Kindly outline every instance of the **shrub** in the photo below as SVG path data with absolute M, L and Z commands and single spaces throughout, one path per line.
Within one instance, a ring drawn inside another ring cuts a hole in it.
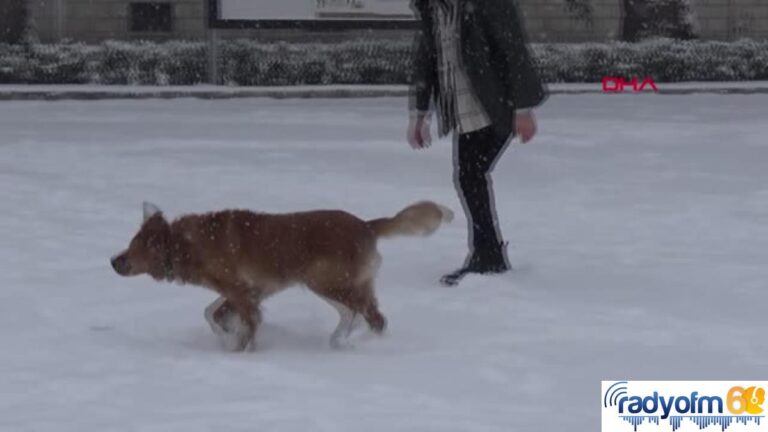
M 533 44 L 532 50 L 543 79 L 548 82 L 600 82 L 604 76 L 651 77 L 657 82 L 735 80 L 768 80 L 768 41 L 707 42 L 654 39 L 639 43 Z M 0 83 L 88 83 L 111 84 L 188 85 L 208 82 L 208 48 L 205 42 L 174 41 L 165 43 L 108 41 L 97 45 L 77 43 L 10 45 L 0 43 Z M 221 81 L 226 85 L 255 86 L 317 84 L 404 84 L 408 82 L 411 69 L 411 41 L 359 40 L 332 44 L 310 43 L 299 44 L 261 43 L 251 40 L 222 41 L 219 50 L 219 65 Z

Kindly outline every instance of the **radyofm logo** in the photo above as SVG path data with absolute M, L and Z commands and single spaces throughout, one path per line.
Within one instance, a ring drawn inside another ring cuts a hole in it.
M 682 432 L 706 430 L 710 427 L 737 432 L 768 432 L 768 424 L 765 418 L 764 406 L 768 382 L 763 381 L 747 382 L 713 381 L 602 381 L 602 432 L 641 431 L 678 431 Z

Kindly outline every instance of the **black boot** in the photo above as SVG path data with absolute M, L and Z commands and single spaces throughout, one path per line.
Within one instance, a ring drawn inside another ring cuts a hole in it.
M 506 243 L 498 243 L 494 246 L 489 248 L 475 249 L 466 261 L 464 266 L 450 273 L 443 276 L 439 281 L 446 286 L 454 286 L 458 284 L 464 276 L 470 273 L 487 275 L 504 273 L 512 269 L 508 263 L 505 252 Z

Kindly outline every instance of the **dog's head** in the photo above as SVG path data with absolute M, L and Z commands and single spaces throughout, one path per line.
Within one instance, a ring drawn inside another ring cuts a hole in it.
M 131 276 L 147 274 L 158 280 L 168 278 L 170 273 L 169 245 L 170 241 L 170 226 L 157 206 L 145 202 L 143 206 L 143 223 L 137 234 L 132 239 L 127 249 L 111 259 L 111 265 L 118 274 L 124 276 Z

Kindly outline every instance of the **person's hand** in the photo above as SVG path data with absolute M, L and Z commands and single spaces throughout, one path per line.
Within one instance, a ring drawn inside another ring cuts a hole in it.
M 414 149 L 423 149 L 431 146 L 430 125 L 427 116 L 423 113 L 417 113 L 412 115 L 411 114 L 407 134 L 407 139 L 410 145 Z
M 525 111 L 520 111 L 515 114 L 515 132 L 521 139 L 522 143 L 527 143 L 534 137 L 537 131 L 537 128 L 535 116 L 532 110 L 523 110 Z

